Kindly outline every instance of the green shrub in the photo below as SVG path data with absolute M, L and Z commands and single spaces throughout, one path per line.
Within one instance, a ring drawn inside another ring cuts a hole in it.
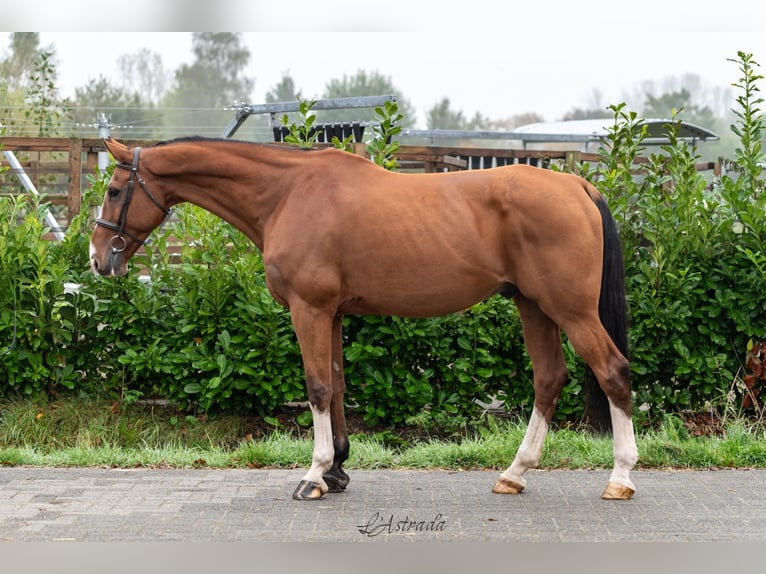
M 453 415 L 475 415 L 481 407 L 475 402 L 490 403 L 494 397 L 532 405 L 532 389 L 530 384 L 519 385 L 513 381 L 529 366 L 521 339 L 518 315 L 510 302 L 496 297 L 455 315 L 417 320 L 394 317 L 346 317 L 345 322 L 346 341 L 345 350 L 346 371 L 349 399 L 360 408 L 369 423 L 388 422 L 401 423 L 425 410 Z M 526 373 L 520 377 L 526 382 L 530 380 L 530 374 Z
M 766 202 L 763 192 L 761 141 L 761 117 L 755 81 L 762 78 L 753 72 L 752 56 L 739 53 L 744 95 L 736 100 L 741 109 L 735 111 L 740 121 L 731 129 L 742 136 L 742 147 L 736 150 L 735 172 L 708 183 L 695 168 L 696 149 L 678 139 L 678 125 L 674 118 L 667 128 L 669 143 L 652 155 L 639 173 L 628 169 L 643 149 L 645 131 L 636 115 L 614 105 L 615 123 L 606 148 L 601 151 L 603 162 L 594 170 L 586 169 L 586 175 L 604 191 L 620 224 L 626 261 L 626 278 L 630 308 L 633 385 L 637 404 L 644 404 L 660 412 L 707 407 L 721 402 L 737 379 L 749 338 L 762 339 L 766 334 L 766 293 L 763 288 L 765 278 L 766 227 L 762 224 Z

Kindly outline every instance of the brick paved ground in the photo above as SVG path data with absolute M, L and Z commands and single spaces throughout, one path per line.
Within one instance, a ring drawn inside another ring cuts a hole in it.
M 608 478 L 608 471 L 529 471 L 527 489 L 521 496 L 499 496 L 489 492 L 498 472 L 402 471 L 353 471 L 349 491 L 312 502 L 292 501 L 291 493 L 304 470 L 209 470 L 0 468 L 0 540 L 7 541 L 316 541 L 357 542 L 396 540 L 435 541 L 670 541 L 766 541 L 766 470 L 732 471 L 635 471 L 634 478 L 638 491 L 631 502 L 602 501 L 599 496 Z

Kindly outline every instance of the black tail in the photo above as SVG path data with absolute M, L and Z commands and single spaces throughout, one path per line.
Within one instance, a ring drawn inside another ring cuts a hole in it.
M 621 353 L 628 359 L 628 311 L 625 284 L 625 275 L 623 253 L 619 236 L 615 222 L 604 197 L 590 192 L 601 215 L 604 247 L 601 288 L 599 304 L 599 316 L 604 327 Z M 589 368 L 585 384 L 586 399 L 584 417 L 586 424 L 600 432 L 608 432 L 611 428 L 611 420 L 607 398 L 592 372 Z

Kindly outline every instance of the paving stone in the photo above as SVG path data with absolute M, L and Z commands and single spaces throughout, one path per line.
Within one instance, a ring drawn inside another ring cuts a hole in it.
M 58 468 L 0 467 L 0 541 L 188 541 L 211 542 L 248 541 L 317 541 L 350 542 L 414 541 L 571 542 L 612 541 L 658 542 L 766 540 L 766 470 L 672 471 L 633 471 L 637 492 L 631 501 L 604 501 L 599 497 L 608 477 L 608 471 L 529 471 L 527 489 L 518 497 L 491 494 L 497 471 L 434 471 L 400 470 L 352 471 L 348 492 L 326 495 L 321 501 L 299 502 L 291 498 L 292 491 L 303 475 L 304 470 L 246 469 L 212 470 Z

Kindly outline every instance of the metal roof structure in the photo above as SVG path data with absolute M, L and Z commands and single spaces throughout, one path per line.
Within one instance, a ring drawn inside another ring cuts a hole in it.
M 533 123 L 518 127 L 512 132 L 524 141 L 550 142 L 557 141 L 599 141 L 607 138 L 610 129 L 614 124 L 614 120 L 606 118 Z M 668 126 L 675 120 L 653 118 L 641 120 L 640 125 L 647 125 L 647 136 L 644 143 L 664 143 L 668 141 L 667 136 Z M 713 132 L 695 124 L 683 121 L 676 120 L 679 124 L 678 138 L 686 141 L 709 140 L 718 140 L 719 136 Z
M 272 127 L 280 125 L 276 114 L 282 113 L 299 111 L 301 102 L 296 100 L 294 101 L 278 102 L 262 104 L 239 104 L 233 107 L 235 114 L 223 132 L 222 137 L 230 139 L 250 115 L 266 114 L 270 115 Z M 383 95 L 379 96 L 362 96 L 326 99 L 313 101 L 311 111 L 365 108 L 371 108 L 384 105 L 388 102 L 396 101 L 396 97 L 392 95 Z
M 440 140 L 494 140 L 506 148 L 505 142 L 514 142 L 513 146 L 525 149 L 556 149 L 594 151 L 607 139 L 614 124 L 614 118 L 571 120 L 533 123 L 517 127 L 510 131 L 464 130 L 449 130 L 435 129 L 431 130 L 403 129 L 399 138 L 425 140 L 425 145 L 438 145 Z M 290 101 L 261 104 L 240 104 L 234 107 L 235 114 L 222 133 L 223 137 L 230 139 L 250 115 L 270 114 L 272 128 L 279 127 L 278 114 L 299 110 L 301 101 Z M 316 100 L 312 105 L 312 111 L 376 107 L 397 99 L 391 95 L 383 95 Z M 647 134 L 642 143 L 649 145 L 660 145 L 668 142 L 667 133 L 669 124 L 674 123 L 672 119 L 653 118 L 641 120 L 641 124 L 647 126 Z M 719 136 L 706 128 L 681 120 L 674 120 L 679 124 L 677 138 L 695 144 L 699 141 L 718 140 Z
M 404 129 L 401 136 L 417 138 L 427 138 L 432 144 L 437 139 L 467 139 L 520 141 L 525 149 L 528 144 L 577 144 L 577 147 L 586 147 L 590 144 L 597 144 L 607 139 L 610 129 L 614 124 L 614 120 L 610 118 L 574 120 L 534 123 L 520 126 L 511 131 L 505 132 L 462 130 L 422 130 Z M 679 124 L 678 139 L 694 143 L 699 141 L 718 140 L 719 136 L 711 131 L 692 123 L 676 120 Z M 640 123 L 647 126 L 647 136 L 643 143 L 648 144 L 662 144 L 668 142 L 667 133 L 668 125 L 672 123 L 673 119 L 645 119 Z

